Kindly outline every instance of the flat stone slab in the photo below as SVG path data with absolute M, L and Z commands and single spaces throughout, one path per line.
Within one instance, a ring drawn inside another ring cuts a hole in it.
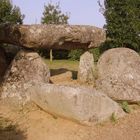
M 19 46 L 23 46 L 27 48 L 35 48 L 56 49 L 56 50 L 61 49 L 67 50 L 76 49 L 85 49 L 98 47 L 102 43 L 106 40 L 106 35 L 105 30 L 102 29 L 94 26 L 82 25 L 51 25 L 53 24 L 47 25 L 43 24 L 37 25 L 21 25 L 1 24 L 0 27 L 1 32 L 0 33 L 0 43 L 6 43 L 13 44 Z
M 121 108 L 118 104 L 108 97 L 101 92 L 96 90 L 96 89 L 80 87 L 73 87 L 56 85 L 50 84 L 42 84 L 34 86 L 28 90 L 28 95 L 32 101 L 44 110 L 51 114 L 58 116 L 59 116 L 72 120 L 74 120 L 83 124 L 87 124 L 89 125 L 106 120 L 108 120 L 112 115 L 113 114 L 118 118 L 123 116 L 124 114 L 123 110 Z

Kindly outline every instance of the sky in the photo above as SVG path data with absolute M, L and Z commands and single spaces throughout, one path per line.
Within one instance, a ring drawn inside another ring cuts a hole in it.
M 79 25 L 77 24 L 84 25 L 91 25 L 99 27 L 103 27 L 104 23 L 105 25 L 105 20 L 102 14 L 99 10 L 100 8 L 97 2 L 97 0 L 51 0 L 52 3 L 55 4 L 59 1 L 60 3 L 60 7 L 63 13 L 64 13 L 68 12 L 70 17 L 69 22 L 69 24 Z M 50 0 L 12 0 L 12 3 L 20 7 L 21 13 L 25 15 L 24 24 L 39 24 L 41 21 L 42 14 L 44 10 L 44 5 L 47 5 Z M 103 0 L 101 0 L 101 3 L 103 3 Z

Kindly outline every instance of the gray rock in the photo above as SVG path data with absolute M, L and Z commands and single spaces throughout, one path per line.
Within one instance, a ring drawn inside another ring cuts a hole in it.
M 4 81 L 2 85 L 2 96 L 3 98 L 8 97 L 13 97 L 15 96 L 19 98 L 20 99 L 24 99 L 25 102 L 26 95 L 25 94 L 27 89 L 33 85 L 42 82 L 48 83 L 49 82 L 50 74 L 48 67 L 45 63 L 37 53 L 31 52 L 20 51 L 15 58 L 11 64 L 4 78 Z
M 55 84 L 65 82 L 72 81 L 72 72 L 70 71 L 68 71 L 66 72 L 52 76 L 50 77 L 50 81 Z
M 98 79 L 96 83 L 97 87 L 100 89 L 110 97 L 114 99 L 115 100 L 124 100 L 130 102 L 139 102 L 140 100 L 140 56 L 134 51 L 130 49 L 126 48 L 118 48 L 114 49 L 111 49 L 107 51 L 103 54 L 99 60 L 97 65 L 98 69 Z
M 80 57 L 80 61 L 78 73 L 78 81 L 81 83 L 94 83 L 95 78 L 94 77 L 94 70 L 95 72 L 94 61 L 93 54 L 89 53 L 90 52 L 86 52 Z
M 124 113 L 118 104 L 105 95 L 101 92 L 96 90 L 96 89 L 80 87 L 73 87 L 56 85 L 50 84 L 42 84 L 34 86 L 28 90 L 28 94 L 33 102 L 35 103 L 41 108 L 46 111 L 55 116 L 60 116 L 68 119 L 77 121 L 83 124 L 91 125 L 92 124 L 106 120 L 107 120 L 112 116 L 113 112 L 117 118 L 121 117 L 125 114 Z
M 23 46 L 27 48 L 35 48 L 56 49 L 56 50 L 61 49 L 67 50 L 76 49 L 84 49 L 93 48 L 97 47 L 106 40 L 106 35 L 105 30 L 102 29 L 94 26 L 82 25 L 65 25 L 67 24 L 59 25 L 55 25 L 51 24 L 47 25 L 48 24 L 34 25 L 18 25 L 4 24 L 0 24 L 0 43 L 4 43 L 13 44 L 19 46 Z

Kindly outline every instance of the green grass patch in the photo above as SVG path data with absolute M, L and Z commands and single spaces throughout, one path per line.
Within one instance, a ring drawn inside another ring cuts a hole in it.
M 130 113 L 131 111 L 131 110 L 127 101 L 124 101 L 120 104 L 122 108 L 126 113 Z
M 79 61 L 65 60 L 53 60 L 52 62 L 48 59 L 44 59 L 44 60 L 46 63 L 46 65 L 47 63 L 50 69 L 55 69 L 64 68 L 69 70 L 73 70 L 77 71 L 78 69 Z
M 48 66 L 50 70 L 51 74 L 51 76 L 52 76 L 64 73 L 68 71 L 71 71 L 73 76 L 73 79 L 77 79 L 77 74 L 79 63 L 79 61 L 65 60 L 53 60 L 52 62 L 48 59 L 44 59 L 45 62 Z
M 118 122 L 117 121 L 117 118 L 115 114 L 116 113 L 112 113 L 111 118 L 110 116 L 110 120 L 114 123 Z

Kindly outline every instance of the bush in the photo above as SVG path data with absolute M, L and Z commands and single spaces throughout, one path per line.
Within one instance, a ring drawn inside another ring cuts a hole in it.
M 114 123 L 118 122 L 117 121 L 117 118 L 115 114 L 116 113 L 112 113 L 111 118 L 110 116 L 110 120 Z
M 100 54 L 100 49 L 98 48 L 93 48 L 95 49 L 90 49 L 89 52 L 93 54 L 94 58 L 94 61 L 97 62 L 99 58 L 101 53 Z
M 76 50 L 71 50 L 68 56 L 70 60 L 80 60 L 80 56 L 83 54 L 84 50 L 80 49 L 74 49 Z
M 84 50 L 80 49 L 75 49 L 77 50 L 71 50 L 68 56 L 70 60 L 80 60 L 80 56 L 84 53 Z M 100 52 L 100 48 L 93 48 L 95 49 L 90 49 L 89 52 L 93 54 L 94 58 L 94 61 L 97 62 L 99 58 L 101 53 Z
M 52 50 L 53 59 L 68 59 L 68 57 L 69 51 L 67 50 Z M 49 60 L 50 56 L 50 50 L 43 49 L 40 49 L 36 51 L 40 54 L 39 55 L 45 58 L 48 58 Z
M 53 58 L 56 59 L 68 59 L 68 57 L 69 51 L 67 50 L 53 50 Z
M 80 56 L 84 53 L 84 50 L 80 49 L 76 49 L 74 50 L 69 51 L 67 50 L 53 50 L 53 59 L 69 59 L 74 61 L 76 60 L 80 60 Z M 93 54 L 94 58 L 94 61 L 97 62 L 99 58 L 101 53 L 100 52 L 100 48 L 93 48 L 95 49 L 90 49 L 89 52 Z M 47 58 L 49 59 L 50 57 L 50 51 L 48 50 L 42 49 L 40 49 L 37 51 L 42 57 Z
M 123 101 L 121 104 L 122 109 L 127 113 L 130 113 L 131 111 L 129 107 L 129 105 L 127 101 Z

